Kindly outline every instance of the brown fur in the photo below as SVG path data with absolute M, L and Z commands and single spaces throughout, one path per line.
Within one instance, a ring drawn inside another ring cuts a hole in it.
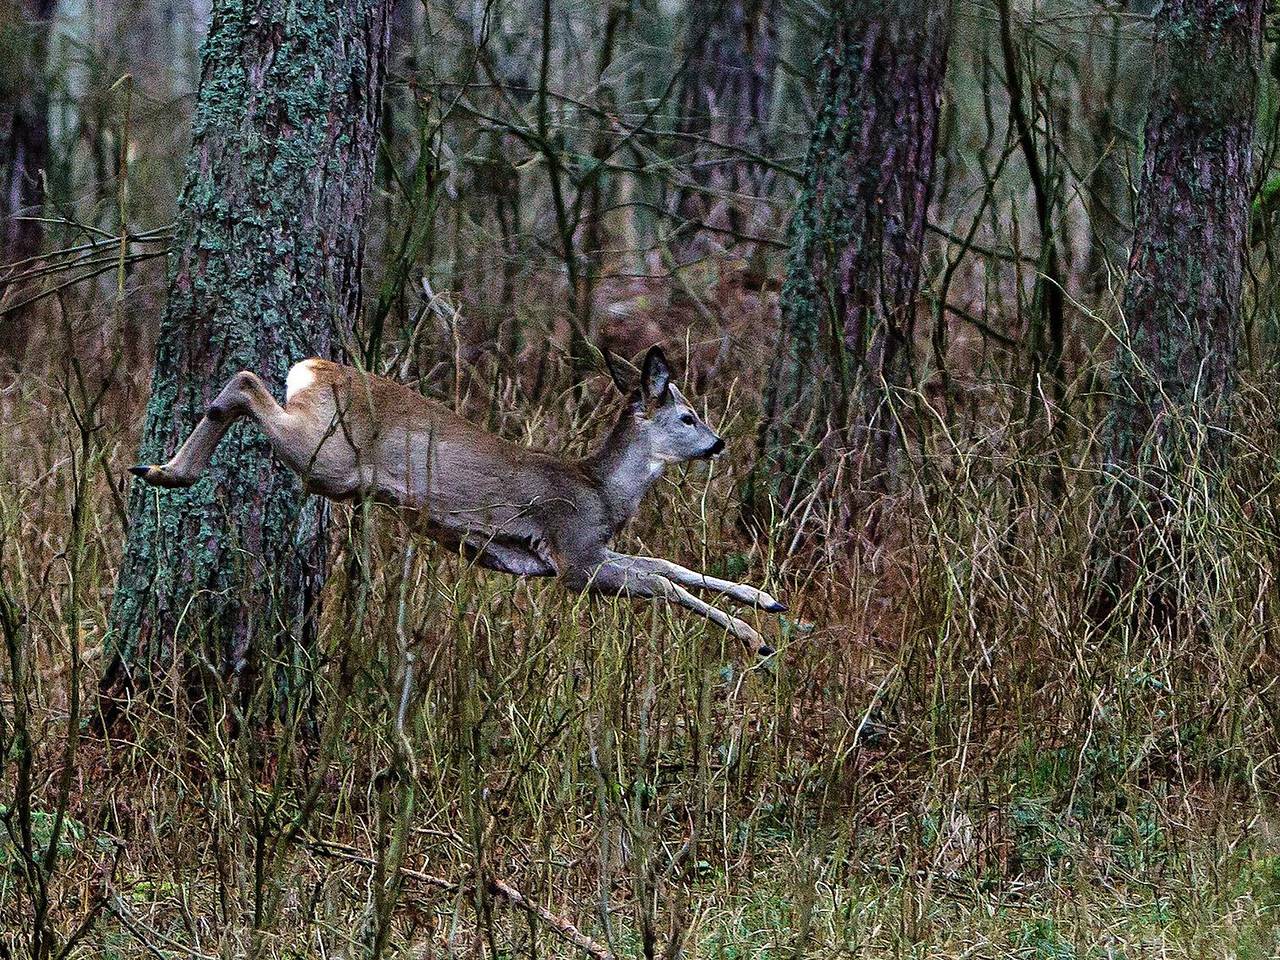
M 686 586 L 724 593 L 736 600 L 771 610 L 785 609 L 769 595 L 753 587 L 708 577 L 664 560 L 615 554 L 607 545 L 637 509 L 644 494 L 667 463 L 715 455 L 724 445 L 672 385 L 665 359 L 655 348 L 645 360 L 645 389 L 633 396 L 601 449 L 585 459 L 571 459 L 514 444 L 476 426 L 445 407 L 394 381 L 324 360 L 305 360 L 290 371 L 288 400 L 282 408 L 256 375 L 242 371 L 229 382 L 187 441 L 167 464 L 133 468 L 148 483 L 172 487 L 189 486 L 208 465 L 214 450 L 230 425 L 243 415 L 254 419 L 280 459 L 301 477 L 308 492 L 338 500 L 368 498 L 397 507 L 428 537 L 464 552 L 484 567 L 520 576 L 560 576 L 570 587 L 617 595 L 665 597 L 712 619 L 761 655 L 770 651 L 754 628 L 687 593 Z

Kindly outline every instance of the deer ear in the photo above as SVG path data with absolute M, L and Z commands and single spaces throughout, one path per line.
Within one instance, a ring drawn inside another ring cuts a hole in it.
M 630 397 L 633 392 L 618 368 L 615 359 L 607 348 L 602 348 L 601 353 L 609 375 L 617 391 L 625 397 Z
M 661 348 L 655 345 L 646 354 L 643 364 L 641 381 L 646 398 L 652 401 L 660 399 L 668 390 L 671 380 L 671 371 L 664 353 Z

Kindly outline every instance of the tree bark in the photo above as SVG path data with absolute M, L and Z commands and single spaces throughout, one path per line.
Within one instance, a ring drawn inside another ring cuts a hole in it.
M 29 218 L 39 216 L 44 197 L 43 174 L 49 163 L 48 84 L 45 75 L 50 21 L 54 11 L 54 0 L 0 0 L 0 63 L 6 64 L 0 74 L 0 307 L 8 300 L 20 298 L 25 293 L 10 285 L 7 274 L 23 270 L 19 263 L 39 254 L 43 233 L 40 222 Z M 0 353 L 19 363 L 24 349 L 26 311 L 17 311 L 0 319 Z
M 779 343 L 766 386 L 757 477 L 750 492 L 757 510 L 765 482 L 786 511 L 796 508 L 823 477 L 830 481 L 836 462 L 852 451 L 864 481 L 876 489 L 888 489 L 903 446 L 892 391 L 909 383 L 923 239 L 938 137 L 942 84 L 951 26 L 951 4 L 914 0 L 888 5 L 861 0 L 839 5 L 820 62 L 820 106 L 808 152 L 804 183 L 790 231 L 790 255 Z
M 680 90 L 679 111 L 680 147 L 690 179 L 676 193 L 674 208 L 680 230 L 674 251 L 677 265 L 733 243 L 735 234 L 751 233 L 760 228 L 761 198 L 768 190 L 769 169 L 749 156 L 768 154 L 767 130 L 778 51 L 776 0 L 693 0 L 688 7 L 700 15 L 690 18 L 688 61 Z
M 1119 346 L 1113 384 L 1115 399 L 1109 422 L 1107 460 L 1114 473 L 1138 468 L 1168 456 L 1162 474 L 1192 458 L 1197 434 L 1219 435 L 1228 423 L 1229 402 L 1235 376 L 1250 189 L 1263 8 L 1263 0 L 1167 0 L 1156 12 L 1153 80 L 1135 230 L 1124 297 L 1125 340 Z
M 1195 598 L 1183 599 L 1180 584 L 1198 582 L 1210 593 L 1216 568 L 1211 558 L 1195 573 L 1186 573 L 1185 563 L 1200 565 L 1201 549 L 1184 550 L 1181 504 L 1203 502 L 1230 453 L 1227 435 L 1236 370 L 1262 32 L 1263 0 L 1167 0 L 1156 12 L 1153 79 L 1135 229 L 1123 301 L 1122 327 L 1112 383 L 1114 398 L 1106 429 L 1102 540 L 1097 545 L 1100 590 L 1091 607 L 1095 618 L 1109 616 L 1123 593 L 1145 583 L 1143 612 L 1159 630 L 1199 622 Z
M 281 390 L 289 366 L 304 357 L 330 355 L 361 309 L 362 220 L 369 205 L 392 0 L 216 0 L 203 53 L 187 178 L 179 202 L 167 308 L 163 316 L 139 460 L 160 463 L 181 443 L 229 377 L 245 368 Z M 114 658 L 103 683 L 108 694 L 146 690 L 169 668 L 225 674 L 295 664 L 308 638 L 326 570 L 325 513 L 317 502 L 305 500 L 298 479 L 273 461 L 267 441 L 249 425 L 228 434 L 204 477 L 191 490 L 160 493 L 136 483 L 131 495 L 128 541 L 112 607 L 110 645 Z

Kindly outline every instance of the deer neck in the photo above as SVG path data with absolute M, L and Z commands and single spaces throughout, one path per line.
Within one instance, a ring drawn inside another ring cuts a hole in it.
M 642 425 L 627 411 L 606 439 L 603 445 L 589 460 L 589 467 L 619 524 L 633 516 L 646 492 L 662 474 L 665 464 L 654 452 L 652 440 Z

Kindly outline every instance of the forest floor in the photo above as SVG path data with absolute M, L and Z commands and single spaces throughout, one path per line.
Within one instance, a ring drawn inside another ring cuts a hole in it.
M 772 663 L 750 664 L 730 639 L 682 611 L 572 597 L 553 582 L 522 582 L 480 571 L 412 539 L 389 512 L 335 507 L 332 575 L 308 679 L 284 708 L 207 672 L 196 705 L 172 668 L 157 677 L 162 695 L 132 704 L 104 738 L 95 716 L 112 588 L 123 540 L 121 495 L 133 441 L 102 426 L 84 449 L 60 396 L 12 398 L 0 444 L 0 587 L 8 602 L 0 680 L 0 954 L 23 956 L 46 901 L 47 957 L 570 956 L 806 957 L 1269 958 L 1280 954 L 1280 836 L 1275 615 L 1278 539 L 1250 513 L 1263 500 L 1225 497 L 1188 519 L 1183 532 L 1220 560 L 1215 580 L 1194 597 L 1197 630 L 1097 630 L 1082 613 L 1092 484 L 1074 480 L 1051 504 L 1028 464 L 992 440 L 947 450 L 944 483 L 922 467 L 915 492 L 894 505 L 895 536 L 824 554 L 821 542 L 789 553 L 781 536 L 745 539 L 729 509 L 747 466 L 745 455 L 670 475 L 627 540 L 692 566 L 767 586 L 792 606 L 780 620 L 758 615 L 780 650 Z M 751 424 L 739 416 L 723 426 L 734 451 L 750 450 Z M 276 676 L 299 677 L 298 663 L 275 662 Z

